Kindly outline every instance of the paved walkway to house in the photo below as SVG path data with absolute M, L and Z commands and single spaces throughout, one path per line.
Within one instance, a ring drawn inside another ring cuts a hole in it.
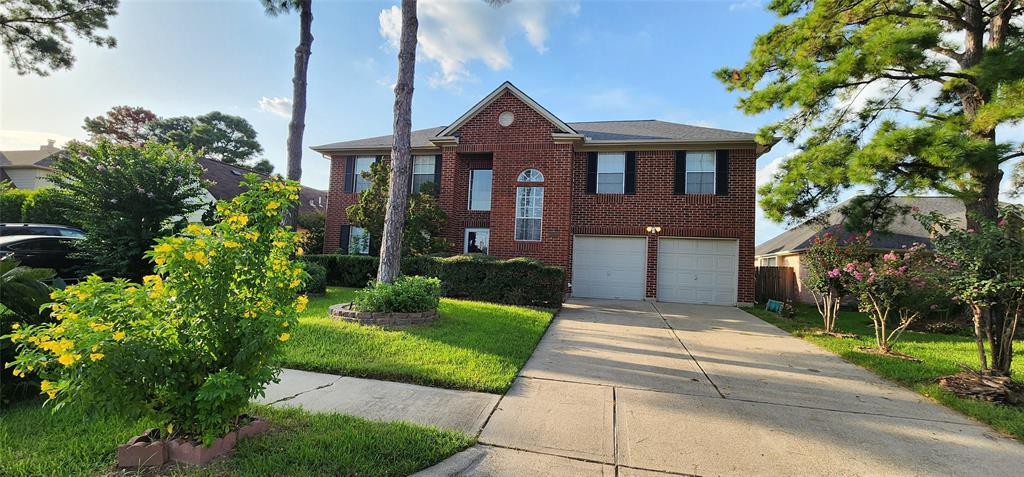
M 477 434 L 501 397 L 493 394 L 443 389 L 401 383 L 284 369 L 281 375 L 281 382 L 266 387 L 265 396 L 258 402 L 278 406 L 298 406 L 310 411 L 342 413 L 380 421 L 403 421 L 457 431 L 472 435 Z
M 417 475 L 429 476 L 499 476 L 566 475 L 594 476 L 731 475 L 958 475 L 1019 476 L 1024 464 L 1024 446 L 974 421 L 893 384 L 735 308 L 622 301 L 575 300 L 566 305 L 513 385 L 484 425 L 477 445 Z

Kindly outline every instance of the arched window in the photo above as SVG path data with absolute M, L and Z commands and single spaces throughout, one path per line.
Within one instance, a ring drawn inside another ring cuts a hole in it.
M 518 182 L 543 182 L 544 180 L 543 174 L 539 171 L 535 169 L 527 169 L 520 173 L 517 179 Z

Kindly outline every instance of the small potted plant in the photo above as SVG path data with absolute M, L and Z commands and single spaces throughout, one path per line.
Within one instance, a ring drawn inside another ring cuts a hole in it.
M 162 239 L 147 253 L 155 264 L 155 273 L 136 284 L 123 279 L 107 281 L 95 276 L 51 294 L 50 310 L 56 322 L 22 327 L 9 337 L 20 349 L 15 361 L 9 365 L 17 373 L 33 370 L 42 378 L 41 390 L 56 409 L 73 400 L 151 415 L 164 424 L 122 445 L 120 463 L 127 466 L 158 465 L 166 459 L 198 465 L 234 447 L 236 440 L 267 428 L 266 422 L 242 415 L 243 410 L 280 372 L 273 359 L 309 300 L 298 293 L 307 275 L 294 256 L 301 253 L 299 235 L 281 226 L 284 211 L 297 200 L 298 184 L 278 178 L 266 181 L 250 174 L 243 183 L 249 189 L 228 203 L 217 203 L 218 222 L 211 227 L 191 224 L 180 234 Z

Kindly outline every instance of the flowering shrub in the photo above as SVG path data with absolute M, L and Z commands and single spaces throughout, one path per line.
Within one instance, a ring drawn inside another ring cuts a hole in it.
M 278 179 L 261 182 L 252 174 L 243 182 L 249 189 L 229 203 L 218 203 L 218 223 L 211 227 L 190 224 L 181 234 L 160 239 L 147 254 L 156 264 L 155 274 L 145 276 L 141 284 L 120 279 L 105 281 L 96 276 L 52 294 L 51 309 L 57 323 L 25 326 L 8 337 L 19 346 L 20 353 L 12 364 L 15 375 L 34 370 L 42 377 L 41 390 L 58 408 L 72 399 L 151 413 L 166 423 L 166 433 L 197 438 L 209 443 L 232 428 L 241 410 L 279 371 L 272 361 L 280 343 L 289 339 L 289 330 L 309 300 L 297 294 L 307 274 L 291 258 L 301 252 L 298 235 L 280 226 L 284 212 L 297 198 L 298 185 Z
M 860 310 L 869 314 L 874 325 L 876 344 L 880 351 L 887 353 L 892 352 L 892 346 L 907 327 L 926 312 L 942 298 L 941 294 L 935 292 L 938 286 L 922 244 L 916 244 L 902 252 L 891 251 L 876 257 L 872 261 L 850 262 L 842 268 L 841 273 L 849 277 L 849 289 L 858 297 Z
M 803 285 L 811 292 L 823 321 L 824 330 L 829 333 L 833 332 L 841 301 L 849 292 L 850 277 L 842 271 L 842 267 L 851 262 L 865 260 L 868 256 L 868 239 L 870 232 L 864 236 L 856 236 L 842 244 L 832 233 L 826 233 L 813 239 L 809 248 L 801 260 L 805 267 L 805 272 L 802 277 Z
M 916 217 L 926 225 L 942 233 L 934 241 L 937 254 L 936 261 L 943 271 L 943 287 L 953 293 L 954 297 L 971 309 L 980 367 L 983 374 L 1010 375 L 1013 353 L 1013 341 L 1024 310 L 1024 209 L 1020 206 L 1000 207 L 1000 216 L 996 221 L 973 216 L 976 225 L 965 230 L 936 213 Z M 991 363 L 989 363 L 985 347 L 986 339 L 991 353 Z
M 419 276 L 401 276 L 395 282 L 390 284 L 376 281 L 372 282 L 364 289 L 358 291 L 354 303 L 358 310 L 370 312 L 385 312 L 414 313 L 437 309 L 441 292 L 441 283 L 439 279 Z

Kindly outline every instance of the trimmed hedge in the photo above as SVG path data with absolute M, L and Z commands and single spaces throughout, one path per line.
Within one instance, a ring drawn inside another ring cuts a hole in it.
M 32 192 L 30 191 L 4 187 L 0 187 L 0 222 L 22 222 L 22 211 L 23 205 Z
M 0 189 L 0 222 L 49 224 L 71 226 L 77 227 L 78 225 L 68 218 L 65 212 L 68 208 L 65 204 L 65 199 L 56 188 L 47 187 L 34 190 L 23 190 L 10 188 Z
M 564 292 L 565 272 L 561 267 L 549 266 L 537 260 L 525 258 L 503 260 L 481 255 L 459 255 L 450 257 L 420 256 L 402 258 L 402 275 L 415 275 L 440 278 L 442 288 L 442 295 L 447 297 L 516 305 L 556 307 L 561 304 Z M 322 255 L 304 255 L 303 260 L 322 264 L 327 270 L 327 281 L 329 285 L 363 288 L 376 274 L 379 262 L 376 257 L 357 255 Z

